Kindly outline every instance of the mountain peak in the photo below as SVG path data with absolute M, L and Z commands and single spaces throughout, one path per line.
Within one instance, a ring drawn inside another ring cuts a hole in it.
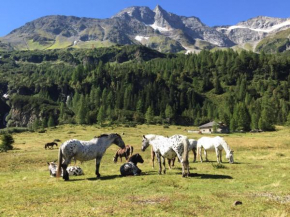
M 167 12 L 159 5 L 158 5 L 154 8 L 153 12 L 158 13 L 162 13 Z

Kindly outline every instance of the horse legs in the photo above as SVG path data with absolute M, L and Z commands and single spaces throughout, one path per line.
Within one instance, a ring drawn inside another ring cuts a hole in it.
M 171 163 L 172 159 L 168 159 L 167 158 L 168 162 L 169 169 L 171 169 Z
M 162 169 L 161 161 L 160 156 L 160 154 L 159 153 L 155 153 L 158 161 L 159 167 L 159 175 L 161 175 Z
M 165 159 L 162 155 L 162 162 L 164 169 L 163 168 L 163 173 L 166 174 L 166 168 L 165 163 Z
M 217 163 L 220 163 L 220 152 L 217 148 L 215 149 L 217 158 Z
M 172 169 L 172 168 L 174 165 L 175 163 L 175 159 L 177 158 L 172 158 L 174 159 L 168 159 L 168 164 L 170 169 Z M 171 162 L 172 162 L 172 163 L 171 164 Z
M 151 158 L 152 164 L 152 168 L 154 168 L 154 165 L 155 153 L 153 150 L 153 148 L 151 148 Z
M 202 148 L 200 147 L 198 147 L 198 153 L 200 157 L 200 162 L 202 163 L 203 162 L 202 155 Z
M 206 161 L 207 163 L 209 161 L 207 156 L 207 152 L 204 148 L 204 152 Z
M 96 169 L 95 173 L 98 179 L 99 177 L 100 179 L 100 175 L 101 176 L 99 172 L 100 164 L 102 158 L 96 158 Z
M 188 160 L 184 160 L 182 164 L 182 172 L 183 170 L 182 175 L 184 177 L 188 177 L 190 173 L 189 168 L 189 164 Z M 186 174 L 185 172 L 186 170 Z
M 65 160 L 61 165 L 63 173 L 63 179 L 66 181 L 70 180 L 69 179 L 69 174 L 66 169 L 67 169 L 68 165 L 70 161 Z
M 196 149 L 193 149 L 192 151 L 194 155 L 193 163 L 194 162 L 196 162 L 196 158 L 197 152 L 196 154 Z
M 222 150 L 219 150 L 220 160 L 221 164 L 222 162 Z

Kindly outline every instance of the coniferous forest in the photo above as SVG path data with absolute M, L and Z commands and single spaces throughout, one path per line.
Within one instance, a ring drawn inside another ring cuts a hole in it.
M 252 129 L 273 130 L 275 125 L 287 125 L 290 121 L 289 111 L 290 65 L 290 57 L 287 53 L 279 54 L 270 54 L 249 52 L 245 51 L 237 52 L 230 49 L 212 52 L 205 50 L 197 54 L 163 54 L 145 47 L 133 45 L 134 46 L 115 46 L 110 48 L 53 50 L 43 51 L 16 51 L 0 53 L 0 118 L 5 119 L 6 127 L 27 127 L 35 129 L 68 123 L 75 124 L 126 124 L 131 125 L 147 123 L 152 124 L 174 124 L 190 126 L 202 124 L 212 120 L 220 121 L 228 125 L 231 131 L 248 131 Z M 4 94 L 8 93 L 9 97 L 3 98 Z

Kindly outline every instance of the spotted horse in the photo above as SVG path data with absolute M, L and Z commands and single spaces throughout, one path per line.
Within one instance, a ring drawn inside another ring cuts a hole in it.
M 74 139 L 66 141 L 61 145 L 59 149 L 58 164 L 57 177 L 60 177 L 61 173 L 61 167 L 63 171 L 63 178 L 65 181 L 69 180 L 69 175 L 66 169 L 70 163 L 72 159 L 77 160 L 82 162 L 91 160 L 95 159 L 96 163 L 96 168 L 95 173 L 98 179 L 101 176 L 99 172 L 100 164 L 101 160 L 107 149 L 107 148 L 113 144 L 115 144 L 121 148 L 125 148 L 125 144 L 120 135 L 115 133 L 111 134 L 103 134 L 89 141 L 82 141 Z
M 78 166 L 70 166 L 65 170 L 70 174 L 68 175 L 75 176 L 79 176 L 84 175 L 84 173 L 82 169 Z M 51 178 L 52 177 L 56 177 L 57 169 L 57 164 L 54 162 L 47 162 L 50 173 Z M 63 172 L 61 172 L 61 176 L 63 176 Z
M 163 165 L 163 172 L 165 175 L 166 171 L 165 162 L 165 158 L 169 159 L 173 159 L 177 156 L 182 165 L 182 176 L 184 177 L 188 177 L 189 175 L 188 149 L 189 143 L 188 139 L 186 136 L 180 135 L 175 135 L 168 138 L 160 135 L 149 134 L 147 135 L 143 135 L 142 146 L 141 151 L 145 151 L 150 144 L 153 148 L 154 153 L 156 154 L 159 165 L 159 174 L 161 174 L 162 170 L 162 163 Z M 161 160 L 162 158 L 162 162 L 161 164 Z

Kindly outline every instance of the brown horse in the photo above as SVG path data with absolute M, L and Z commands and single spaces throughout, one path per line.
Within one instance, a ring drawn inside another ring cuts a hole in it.
M 46 143 L 44 147 L 45 149 L 50 148 L 48 149 L 53 149 L 53 147 L 54 145 L 58 147 L 58 144 L 54 142 L 50 142 L 52 143 Z
M 118 159 L 118 156 L 121 160 L 122 163 L 122 157 L 125 157 L 127 161 L 131 155 L 132 157 L 133 151 L 133 146 L 127 145 L 125 145 L 127 146 L 123 149 L 120 148 L 115 154 L 115 156 L 113 158 L 114 163 L 117 163 Z

